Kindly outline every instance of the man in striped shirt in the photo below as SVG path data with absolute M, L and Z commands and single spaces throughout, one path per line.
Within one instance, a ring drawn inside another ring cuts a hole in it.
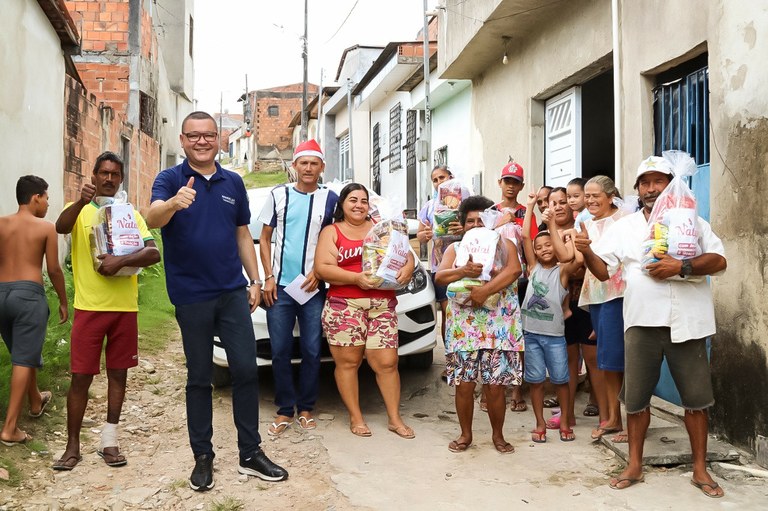
M 289 427 L 297 413 L 296 424 L 303 429 L 314 429 L 316 424 L 312 414 L 319 390 L 319 375 L 322 332 L 320 318 L 325 298 L 325 288 L 314 273 L 314 256 L 320 230 L 331 222 L 338 195 L 317 183 L 325 167 L 323 154 L 316 141 L 311 140 L 296 147 L 292 165 L 297 174 L 297 182 L 278 186 L 270 192 L 258 219 L 264 224 L 260 238 L 260 253 L 265 274 L 263 300 L 267 308 L 267 324 L 271 343 L 277 417 L 268 430 L 270 435 L 279 435 Z M 301 359 L 298 388 L 294 385 L 291 364 L 293 349 L 293 326 L 299 319 Z M 302 305 L 285 291 L 285 287 L 296 279 L 305 292 L 319 291 Z M 275 233 L 274 255 L 271 241 Z

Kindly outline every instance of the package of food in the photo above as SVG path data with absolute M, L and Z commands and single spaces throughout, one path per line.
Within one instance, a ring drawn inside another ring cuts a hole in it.
M 127 194 L 123 190 L 113 197 L 95 197 L 93 201 L 99 206 L 96 217 L 96 221 L 92 227 L 89 237 L 94 268 L 97 272 L 103 262 L 97 256 L 106 254 L 117 256 L 123 256 L 131 254 L 144 248 L 144 243 L 136 219 L 133 206 L 127 202 Z M 113 276 L 124 276 L 135 275 L 141 272 L 141 267 L 123 267 Z
M 460 203 L 465 199 L 471 195 L 471 191 L 457 179 L 450 179 L 440 184 L 438 187 L 435 201 L 433 231 L 436 237 L 446 236 L 449 235 L 449 227 L 451 222 L 458 222 L 458 208 Z
M 674 175 L 668 186 L 660 193 L 648 218 L 648 234 L 643 244 L 644 254 L 642 265 L 645 271 L 647 265 L 658 261 L 653 254 L 665 254 L 680 260 L 693 258 L 702 255 L 698 240 L 696 198 L 684 178 L 691 176 L 698 170 L 695 161 L 687 153 L 680 151 L 665 151 L 662 156 L 670 162 Z M 686 280 L 696 280 L 690 277 Z M 680 279 L 676 275 L 673 279 Z
M 403 287 L 397 280 L 397 275 L 407 262 L 410 251 L 410 246 L 408 236 L 407 224 L 401 213 L 396 211 L 382 203 L 379 208 L 382 219 L 374 225 L 364 239 L 363 246 L 363 271 L 371 271 L 371 277 L 378 285 L 379 289 L 399 289 Z
M 479 279 L 485 281 L 491 280 L 493 270 L 501 267 L 505 258 L 505 247 L 504 242 L 499 233 L 489 226 L 495 226 L 501 213 L 491 208 L 480 214 L 484 227 L 475 227 L 465 233 L 456 250 L 455 264 L 457 267 L 466 265 L 471 255 L 473 263 L 480 263 L 483 267 Z
M 485 284 L 486 283 L 478 279 L 472 279 L 466 278 L 450 283 L 447 287 L 446 295 L 448 299 L 462 306 L 472 307 L 470 296 L 472 288 Z M 500 300 L 500 293 L 492 293 L 485 301 L 481 307 L 491 310 L 497 308 Z

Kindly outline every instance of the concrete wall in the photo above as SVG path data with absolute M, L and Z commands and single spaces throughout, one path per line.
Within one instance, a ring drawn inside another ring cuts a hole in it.
M 353 181 L 364 185 L 367 187 L 371 187 L 371 128 L 374 124 L 370 122 L 370 112 L 366 111 L 360 111 L 354 110 L 352 116 L 352 165 L 354 176 Z M 349 123 L 349 115 L 346 103 L 335 113 L 334 137 L 338 139 L 348 132 L 350 128 Z
M 543 184 L 544 160 L 544 101 L 575 85 L 592 78 L 610 66 L 611 40 L 611 14 L 609 1 L 574 0 L 562 6 L 560 18 L 568 23 L 542 25 L 540 33 L 533 37 L 522 40 L 512 40 L 508 48 L 509 62 L 506 66 L 499 60 L 481 75 L 473 77 L 472 95 L 471 153 L 470 168 L 484 173 L 482 193 L 495 200 L 501 198 L 496 177 L 511 155 L 526 169 L 526 183 L 530 189 Z M 587 38 L 582 44 L 573 43 Z
M 34 174 L 44 178 L 49 184 L 50 207 L 48 218 L 54 220 L 63 206 L 62 184 L 64 116 L 64 86 L 65 68 L 60 40 L 36 0 L 3 2 L 3 14 L 0 18 L 0 71 L 3 77 L 0 81 L 0 152 L 4 159 L 0 190 L 0 214 L 5 215 L 16 211 L 15 187 L 18 176 Z
M 448 146 L 448 165 L 454 175 L 469 183 L 474 175 L 478 174 L 480 169 L 473 168 L 471 164 L 470 151 L 471 126 L 470 121 L 472 93 L 472 87 L 467 87 L 452 98 L 441 104 L 433 110 L 432 121 L 432 152 L 443 146 Z
M 157 0 L 152 16 L 154 25 L 162 27 L 156 29 L 159 44 L 165 54 L 174 56 L 165 62 L 169 84 L 174 91 L 182 95 L 190 101 L 193 97 L 194 76 L 193 61 L 190 51 L 190 18 L 195 24 L 194 15 L 194 0 Z M 191 41 L 194 46 L 194 33 Z
M 768 306 L 764 297 L 768 276 L 768 188 L 766 179 L 768 173 L 768 7 L 764 1 L 746 10 L 741 3 L 723 0 L 710 3 L 708 45 L 709 50 L 712 166 L 711 175 L 712 224 L 715 231 L 723 238 L 729 263 L 728 273 L 722 278 L 714 279 L 718 331 L 712 353 L 716 403 L 712 419 L 714 430 L 741 445 L 749 447 L 758 454 L 758 462 L 768 468 L 768 395 L 761 391 L 768 386 Z M 763 436 L 763 442 L 758 444 L 758 435 Z

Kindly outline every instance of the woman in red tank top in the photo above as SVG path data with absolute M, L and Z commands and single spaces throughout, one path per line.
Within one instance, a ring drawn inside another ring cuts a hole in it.
M 378 289 L 368 273 L 362 271 L 362 258 L 363 240 L 374 224 L 369 217 L 368 192 L 363 185 L 352 183 L 345 186 L 341 191 L 334 215 L 334 223 L 321 231 L 315 257 L 315 273 L 330 286 L 322 316 L 322 324 L 336 365 L 335 376 L 339 391 L 350 416 L 350 431 L 357 436 L 371 436 L 371 432 L 363 418 L 359 403 L 358 371 L 364 356 L 374 372 L 387 410 L 389 430 L 404 438 L 414 438 L 413 430 L 403 422 L 399 412 L 400 384 L 398 369 L 398 329 L 395 308 L 397 304 L 394 291 Z M 398 273 L 398 281 L 404 284 L 410 280 L 414 267 L 414 260 L 411 256 L 408 262 Z

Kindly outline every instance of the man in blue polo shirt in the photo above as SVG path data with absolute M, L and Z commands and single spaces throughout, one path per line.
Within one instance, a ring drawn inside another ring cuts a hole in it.
M 325 299 L 325 288 L 314 273 L 314 257 L 320 230 L 331 222 L 338 195 L 317 183 L 325 167 L 323 154 L 315 139 L 298 145 L 295 150 L 292 165 L 297 174 L 297 183 L 276 186 L 270 193 L 258 218 L 264 224 L 260 238 L 260 254 L 265 273 L 264 301 L 267 306 L 267 324 L 271 342 L 273 375 L 275 383 L 275 403 L 278 407 L 277 416 L 267 432 L 271 435 L 279 435 L 291 425 L 297 412 L 296 425 L 305 430 L 314 429 L 316 424 L 312 414 L 319 392 L 320 357 L 322 338 L 321 315 Z M 291 362 L 293 351 L 293 326 L 299 319 L 301 359 L 298 393 L 294 386 Z M 302 304 L 284 289 L 295 280 L 305 292 L 316 292 L 309 300 Z M 276 235 L 273 255 L 271 241 L 273 231 Z
M 192 112 L 182 122 L 181 144 L 187 158 L 182 164 L 162 171 L 155 179 L 147 222 L 150 227 L 162 227 L 167 288 L 170 299 L 175 306 L 187 363 L 186 406 L 189 437 L 196 464 L 190 478 L 190 487 L 198 492 L 213 488 L 212 403 L 212 354 L 214 333 L 218 334 L 226 351 L 233 382 L 233 415 L 238 434 L 239 472 L 269 481 L 279 481 L 288 478 L 287 471 L 270 461 L 260 448 L 261 438 L 258 431 L 259 412 L 256 346 L 250 315 L 260 302 L 260 283 L 256 254 L 248 227 L 250 216 L 247 194 L 240 176 L 219 166 L 214 160 L 219 145 L 215 119 L 205 112 Z M 250 280 L 249 286 L 242 273 L 243 266 Z

